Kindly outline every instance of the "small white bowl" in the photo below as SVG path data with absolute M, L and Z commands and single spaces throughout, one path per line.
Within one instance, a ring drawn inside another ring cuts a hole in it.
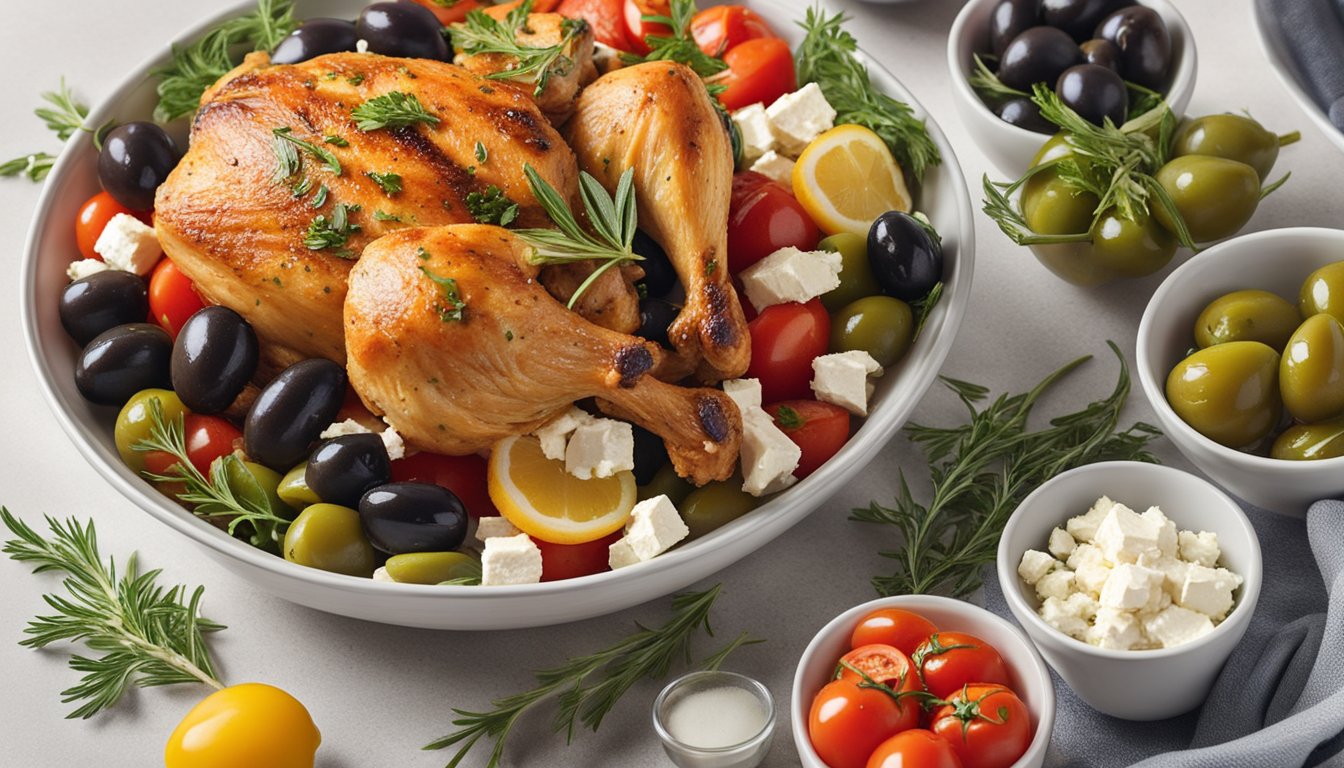
M 1001 172 L 1013 178 L 1020 176 L 1049 136 L 1011 125 L 1003 121 L 983 102 L 970 85 L 970 77 L 974 69 L 973 54 L 989 52 L 989 25 L 991 14 L 1000 0 L 970 0 L 955 18 L 949 34 L 947 54 L 954 101 L 963 125 L 979 148 Z M 1139 4 L 1152 8 L 1161 16 L 1169 31 L 1172 46 L 1173 68 L 1166 91 L 1168 104 L 1179 117 L 1184 112 L 1194 91 L 1197 66 L 1196 46 L 1189 26 L 1175 5 L 1165 0 L 1140 0 Z
M 966 632 L 987 642 L 999 652 L 1009 669 L 1012 689 L 1026 704 L 1032 718 L 1033 738 L 1026 752 L 1011 768 L 1042 768 L 1054 723 L 1055 703 L 1053 683 L 1037 649 L 1011 623 L 984 609 L 969 603 L 944 597 L 921 595 L 906 595 L 878 599 L 856 606 L 833 619 L 817 633 L 802 654 L 795 674 L 790 706 L 793 737 L 804 768 L 828 768 L 813 748 L 808 732 L 808 720 L 813 698 L 832 678 L 838 659 L 849 650 L 852 632 L 863 617 L 878 609 L 899 608 L 923 615 L 941 630 Z
M 1129 720 L 1148 721 L 1173 717 L 1198 707 L 1205 699 L 1222 666 L 1247 629 L 1259 596 L 1262 580 L 1261 551 L 1256 533 L 1239 506 L 1228 496 L 1204 479 L 1174 468 L 1136 462 L 1105 462 L 1082 467 L 1060 474 L 1038 488 L 1024 500 L 1007 523 L 997 553 L 998 578 L 1008 606 L 1047 661 L 1083 701 L 1101 713 Z M 1244 578 L 1234 609 L 1212 633 L 1175 648 L 1139 651 L 1106 650 L 1075 640 L 1047 624 L 1036 612 L 1040 604 L 1033 589 L 1023 582 L 1016 570 L 1026 549 L 1044 550 L 1052 529 L 1085 512 L 1104 494 L 1136 510 L 1158 505 L 1180 529 L 1216 532 L 1223 552 L 1221 563 Z
M 1139 326 L 1136 353 L 1137 372 L 1143 390 L 1164 432 L 1189 461 L 1233 494 L 1257 506 L 1291 516 L 1302 517 L 1311 503 L 1322 498 L 1336 498 L 1344 494 L 1344 458 L 1288 462 L 1250 454 L 1215 443 L 1186 424 L 1169 405 L 1164 391 L 1168 374 L 1192 346 L 1195 320 L 1206 304 L 1230 291 L 1263 288 L 1296 303 L 1300 285 L 1316 268 L 1344 259 L 1344 231 L 1324 228 L 1287 228 L 1249 234 L 1215 245 L 1190 259 L 1168 276 L 1150 299 Z

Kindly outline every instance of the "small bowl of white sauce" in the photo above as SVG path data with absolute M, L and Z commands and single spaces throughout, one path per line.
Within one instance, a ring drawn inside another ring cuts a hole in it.
M 736 673 L 720 671 L 701 671 L 688 674 L 673 681 L 664 688 L 653 704 L 653 723 L 667 754 L 676 765 L 682 768 L 755 768 L 765 759 L 770 747 L 774 729 L 775 711 L 772 696 L 764 685 L 753 679 Z

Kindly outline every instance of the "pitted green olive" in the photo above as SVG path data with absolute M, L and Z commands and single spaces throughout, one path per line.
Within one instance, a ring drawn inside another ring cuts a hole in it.
M 824 238 L 818 245 L 817 249 L 840 253 L 842 261 L 839 286 L 820 297 L 823 304 L 828 311 L 833 313 L 848 304 L 865 297 L 881 294 L 882 289 L 875 276 L 869 261 L 867 237 L 852 233 L 841 233 Z
M 481 567 L 480 562 L 469 555 L 461 552 L 421 552 L 398 554 L 389 558 L 384 566 L 389 576 L 395 581 L 401 583 L 430 584 L 439 584 L 461 578 L 479 576 Z
M 1320 313 L 1329 314 L 1344 323 L 1344 260 L 1326 265 L 1312 272 L 1302 284 L 1299 295 L 1299 311 L 1304 319 Z
M 1229 293 L 1214 300 L 1200 314 L 1195 325 L 1194 333 L 1197 344 L 1202 348 L 1232 341 L 1259 341 L 1281 352 L 1302 320 L 1297 308 L 1278 295 L 1262 290 L 1243 290 Z
M 1311 424 L 1344 414 L 1344 326 L 1331 315 L 1317 314 L 1304 321 L 1289 340 L 1283 355 L 1279 373 L 1280 387 L 1284 404 L 1290 414 L 1299 421 Z
M 914 319 L 910 306 L 901 300 L 888 296 L 869 296 L 850 303 L 833 315 L 831 326 L 830 352 L 842 352 L 860 350 L 868 352 L 883 368 L 894 366 L 909 348 L 913 340 Z
M 1052 169 L 1038 172 L 1023 186 L 1021 201 L 1024 218 L 1032 232 L 1044 235 L 1059 235 L 1087 233 L 1090 229 L 1099 200 L 1096 196 L 1059 178 L 1056 171 Z
M 1254 168 L 1262 182 L 1268 175 L 1278 156 L 1280 148 L 1279 138 L 1256 121 L 1243 115 L 1231 114 L 1217 114 L 1194 119 L 1182 124 L 1174 137 L 1173 156 L 1193 155 L 1214 156 L 1244 163 Z
M 168 389 L 150 388 L 141 391 L 132 396 L 121 409 L 114 426 L 114 441 L 119 454 L 124 463 L 136 472 L 143 470 L 145 453 L 132 449 L 136 443 L 149 438 L 152 426 L 150 400 L 157 399 L 161 407 L 164 424 L 170 424 L 186 413 L 186 408 L 175 393 Z
M 1276 459 L 1291 460 L 1319 460 L 1344 456 L 1344 417 L 1315 424 L 1298 424 L 1291 426 L 1276 439 L 1271 450 L 1271 457 Z
M 319 503 L 323 500 L 308 485 L 306 479 L 307 462 L 305 461 L 291 468 L 283 477 L 278 485 L 277 492 L 281 499 L 295 509 L 303 509 L 310 505 Z
M 1114 277 L 1133 278 L 1147 276 L 1165 267 L 1174 255 L 1178 245 L 1175 239 L 1151 217 L 1142 216 L 1135 222 L 1121 216 L 1113 209 L 1102 216 L 1092 228 L 1091 260 L 1099 271 L 1110 271 Z
M 356 510 L 332 504 L 318 503 L 303 510 L 290 526 L 284 540 L 283 553 L 286 560 L 317 569 L 354 576 L 370 577 L 376 566 L 375 554 L 362 529 L 359 514 Z
M 1254 168 L 1244 163 L 1219 157 L 1200 155 L 1187 155 L 1174 158 L 1157 171 L 1155 178 L 1168 195 L 1183 218 L 1193 240 L 1198 243 L 1223 239 L 1236 233 L 1250 220 L 1258 205 L 1261 193 L 1260 179 Z M 1153 213 L 1164 227 L 1173 233 L 1177 232 L 1176 224 L 1162 205 L 1153 205 Z
M 1233 341 L 1197 351 L 1175 366 L 1167 378 L 1165 391 L 1169 403 L 1178 416 L 1198 432 L 1225 446 L 1239 448 L 1251 445 L 1267 436 L 1278 424 L 1282 409 L 1278 383 L 1279 354 L 1265 344 L 1251 341 Z
M 689 539 L 699 538 L 740 517 L 755 508 L 758 500 L 743 490 L 740 476 L 726 481 L 714 481 L 691 492 L 680 506 L 681 515 L 690 532 Z

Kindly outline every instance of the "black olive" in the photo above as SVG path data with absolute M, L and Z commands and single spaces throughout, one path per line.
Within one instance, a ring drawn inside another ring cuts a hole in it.
M 148 314 L 147 288 L 143 279 L 132 273 L 118 270 L 106 270 L 72 282 L 62 291 L 58 306 L 58 311 L 62 325 L 68 334 L 82 346 L 86 345 L 96 336 L 119 325 L 144 321 Z
M 375 548 L 389 554 L 453 550 L 460 546 L 465 538 L 467 517 L 463 504 L 453 492 L 439 485 L 411 482 L 398 482 L 380 486 L 368 491 L 359 502 L 358 507 L 365 534 Z
M 1125 122 L 1128 108 L 1128 89 L 1120 76 L 1110 69 L 1094 64 L 1082 64 L 1065 71 L 1060 77 L 1056 86 L 1056 92 L 1064 104 L 1095 125 L 1103 125 L 1104 119 L 1109 118 L 1116 127 Z
M 637 425 L 632 425 L 634 438 L 634 467 L 633 472 L 638 485 L 646 485 L 651 482 L 661 467 L 668 462 L 669 458 L 664 442 L 659 436 Z
M 367 43 L 369 52 L 390 56 L 444 60 L 449 58 L 449 48 L 442 34 L 443 27 L 434 14 L 425 7 L 411 3 L 379 2 L 367 6 L 360 15 L 356 25 L 356 36 Z
M 1029 98 L 1020 96 L 1005 100 L 996 107 L 995 112 L 1003 120 L 1008 123 L 1034 132 L 1052 135 L 1058 131 L 1058 127 L 1044 118 L 1041 114 L 1038 106 Z
M 670 326 L 675 320 L 681 311 L 681 307 L 665 300 L 653 298 L 640 300 L 640 314 L 641 324 L 636 335 L 659 344 L 666 348 L 672 348 L 668 333 Z
M 647 288 L 647 296 L 657 298 L 665 297 L 678 283 L 678 277 L 672 264 L 663 248 L 642 230 L 637 230 L 632 243 L 632 251 L 645 258 L 637 264 L 646 272 L 644 277 L 640 282 Z
M 324 429 L 332 423 L 344 399 L 346 380 L 345 370 L 338 364 L 324 359 L 309 359 L 290 366 L 265 387 L 254 402 L 244 422 L 244 449 L 249 458 L 278 471 L 286 471 L 307 456 L 310 447 Z
M 1000 0 L 991 14 L 989 31 L 990 39 L 990 49 L 995 56 L 1001 56 L 1007 45 L 1023 31 L 1040 24 L 1040 0 Z
M 147 122 L 129 122 L 116 127 L 107 133 L 98 160 L 98 174 L 102 187 L 118 202 L 132 210 L 143 211 L 153 208 L 155 192 L 179 161 L 180 156 L 174 142 L 160 126 Z
M 382 439 L 378 434 L 367 433 L 340 436 L 323 442 L 313 452 L 307 463 L 304 476 L 306 484 L 324 502 L 350 507 L 356 507 L 366 492 L 375 487 L 389 482 L 391 473 L 389 456 Z
M 317 17 L 306 20 L 287 37 L 278 44 L 271 56 L 271 64 L 293 64 L 305 61 L 325 54 L 355 51 L 357 41 L 354 22 L 342 19 Z
M 1170 35 L 1165 23 L 1157 12 L 1144 6 L 1130 6 L 1107 16 L 1096 28 L 1095 37 L 1105 39 L 1115 44 L 1120 51 L 1122 70 L 1129 81 L 1154 90 L 1161 90 L 1166 84 L 1171 64 L 1172 51 Z
M 82 396 L 92 402 L 104 405 L 122 405 L 138 392 L 148 388 L 168 388 L 171 384 L 169 369 L 173 342 L 168 333 L 159 326 L 146 323 L 132 323 L 115 327 L 100 334 L 87 345 L 79 357 L 75 371 L 75 383 Z
M 1072 36 L 1075 41 L 1082 42 L 1092 36 L 1092 32 L 1098 23 L 1109 14 L 1119 9 L 1133 4 L 1134 0 L 1042 0 L 1042 17 L 1045 24 L 1058 28 Z
M 252 328 L 237 312 L 223 306 L 210 306 L 197 311 L 184 323 L 174 344 L 171 369 L 173 389 L 191 412 L 211 414 L 225 411 L 243 389 L 256 371 L 259 353 L 258 340 Z
M 1082 54 L 1074 40 L 1068 35 L 1057 29 L 1041 26 L 1026 30 L 1011 41 L 1004 50 L 997 75 L 1002 82 L 1011 88 L 1030 92 L 1033 84 L 1041 82 L 1053 85 L 1060 74 L 1069 67 L 1081 62 Z
M 897 211 L 890 211 L 880 215 L 871 227 L 868 236 L 868 255 L 873 272 L 884 293 L 907 302 L 922 298 L 942 279 L 943 261 L 941 245 L 919 220 L 908 214 Z
M 1079 45 L 1086 63 L 1099 65 L 1107 68 L 1124 77 L 1121 61 L 1121 51 L 1116 45 L 1108 40 L 1100 39 L 1091 39 Z

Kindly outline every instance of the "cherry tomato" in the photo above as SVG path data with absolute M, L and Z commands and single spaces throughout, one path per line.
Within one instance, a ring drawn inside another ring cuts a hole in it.
M 609 547 L 623 536 L 623 531 L 617 531 L 605 537 L 585 543 L 570 545 L 556 544 L 533 538 L 542 555 L 542 572 L 541 581 L 546 582 L 574 578 L 607 571 L 609 567 Z
M 592 28 L 596 41 L 619 50 L 629 52 L 634 50 L 627 34 L 623 11 L 623 0 L 562 0 L 556 9 L 557 13 L 567 17 L 585 19 Z
M 736 110 L 758 102 L 768 106 L 781 96 L 797 90 L 795 67 L 791 50 L 787 42 L 778 38 L 771 37 L 746 40 L 726 52 L 723 58 L 729 69 L 714 78 L 714 82 L 727 86 L 718 99 L 730 110 Z
M 818 298 L 804 304 L 790 303 L 768 307 L 749 323 L 752 354 L 746 377 L 761 379 L 764 402 L 804 399 L 811 395 L 812 360 L 826 352 L 829 341 L 830 318 Z
M 175 266 L 169 258 L 163 258 L 155 268 L 150 278 L 149 287 L 149 302 L 152 318 L 175 339 L 183 324 L 196 312 L 204 307 L 204 302 L 197 293 L 191 280 Z
M 849 680 L 830 681 L 816 696 L 811 705 L 808 723 L 809 737 L 816 752 L 830 768 L 864 768 L 874 749 L 892 735 L 917 726 L 921 709 L 913 701 L 898 703 L 892 695 L 880 689 L 860 686 Z
M 853 632 L 851 638 L 851 648 L 878 643 L 894 647 L 908 655 L 913 654 L 916 648 L 937 631 L 937 627 L 924 617 L 909 611 L 893 608 L 875 610 L 863 618 Z
M 645 21 L 643 16 L 670 16 L 670 0 L 625 0 L 623 13 L 627 36 L 634 53 L 645 56 L 651 49 L 644 39 L 649 36 L 671 36 L 672 30 L 667 25 Z
M 764 408 L 774 419 L 777 425 L 802 451 L 800 462 L 793 474 L 800 479 L 806 478 L 836 454 L 850 437 L 850 413 L 838 406 L 813 400 L 790 400 L 769 405 Z
M 135 212 L 117 202 L 108 192 L 100 191 L 85 202 L 78 212 L 75 227 L 77 247 L 84 259 L 103 260 L 94 250 L 94 246 L 109 221 L 119 213 L 129 214 L 147 224 L 151 224 L 151 214 L 147 212 Z
M 953 748 L 945 739 L 930 731 L 922 729 L 912 729 L 898 733 L 880 744 L 867 761 L 866 768 L 970 768 L 969 764 L 963 765 Z
M 312 768 L 321 737 L 308 711 L 297 699 L 279 688 L 259 683 L 245 683 L 216 691 L 192 708 L 172 733 L 165 749 L 165 768 L 235 768 L 239 766 L 266 766 L 270 768 Z
M 209 476 L 210 466 L 218 458 L 232 453 L 237 445 L 241 445 L 242 431 L 222 417 L 189 413 L 183 417 L 183 434 L 187 456 L 193 467 L 203 475 Z M 144 466 L 147 471 L 157 474 L 169 474 L 168 469 L 178 462 L 167 453 L 155 451 L 144 454 Z
M 922 676 L 928 690 L 939 698 L 946 699 L 966 685 L 972 683 L 996 683 L 1006 685 L 1010 682 L 1006 665 L 998 652 L 984 641 L 972 635 L 956 632 L 936 632 L 917 647 L 912 657 Z
M 425 452 L 420 452 L 391 462 L 391 478 L 393 482 L 423 482 L 436 484 L 451 490 L 465 506 L 469 515 L 473 517 L 498 516 L 498 512 L 489 497 L 487 486 L 487 463 L 485 459 L 477 455 L 457 456 L 448 456 Z
M 741 5 L 725 5 L 708 8 L 697 12 L 690 22 L 691 35 L 702 51 L 708 55 L 718 57 L 747 40 L 776 36 L 765 20 L 753 11 Z
M 792 246 L 804 250 L 814 250 L 821 239 L 820 230 L 786 187 L 759 173 L 747 171 L 736 174 L 733 178 L 727 238 L 729 271 L 735 275 L 783 247 Z
M 508 2 L 504 2 L 497 5 L 489 5 L 483 9 L 486 14 L 498 19 L 503 20 L 507 17 L 508 13 L 521 4 L 522 0 L 512 0 Z M 534 0 L 531 13 L 543 13 L 552 12 L 558 4 L 559 0 Z
M 872 644 L 855 648 L 841 657 L 838 666 L 838 678 L 858 683 L 867 682 L 866 678 L 889 687 L 897 692 L 922 690 L 922 683 L 915 672 L 913 663 L 907 655 L 893 647 L 881 644 Z
M 948 700 L 948 704 L 937 709 L 933 715 L 931 730 L 951 744 L 965 768 L 1009 768 L 1027 751 L 1032 739 L 1032 731 L 1028 709 L 1017 695 L 1003 685 L 981 685 L 971 684 L 954 693 Z

